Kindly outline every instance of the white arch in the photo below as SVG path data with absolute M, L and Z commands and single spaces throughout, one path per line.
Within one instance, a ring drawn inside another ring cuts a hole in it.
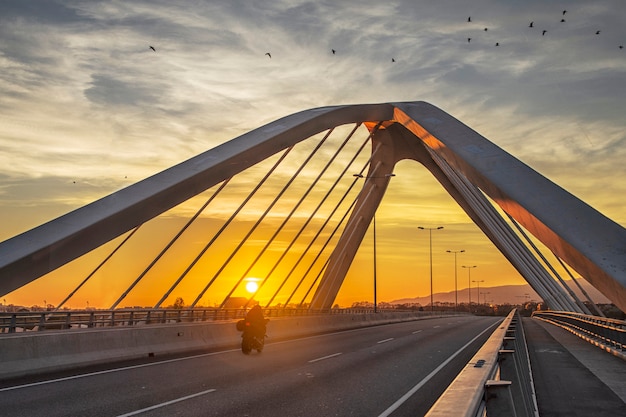
M 536 172 L 443 111 L 425 102 L 337 106 L 308 110 L 285 117 L 241 136 L 144 180 L 6 241 L 0 244 L 0 294 L 5 294 L 63 265 L 237 173 L 296 143 L 335 126 L 359 122 L 384 122 L 384 129 L 375 137 L 386 146 L 371 167 L 381 174 L 390 173 L 398 160 L 410 158 L 425 164 L 448 191 L 548 303 L 566 309 L 575 309 L 558 288 L 552 288 L 525 258 L 507 234 L 478 199 L 480 189 L 516 220 L 619 307 L 626 311 L 626 230 L 597 211 Z M 314 297 L 314 306 L 330 307 L 352 259 L 350 254 L 362 239 L 361 229 L 367 226 L 387 185 L 374 179 L 370 199 L 356 207 L 352 217 L 359 225 L 352 238 L 339 245 L 333 254 L 327 272 Z

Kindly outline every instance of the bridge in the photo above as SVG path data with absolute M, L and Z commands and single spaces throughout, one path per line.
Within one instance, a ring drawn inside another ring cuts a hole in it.
M 153 316 L 123 321 L 146 324 L 180 293 L 193 295 L 190 311 L 199 310 L 203 299 L 219 299 L 215 310 L 226 312 L 250 277 L 259 277 L 254 295 L 242 304 L 246 308 L 253 298 L 271 310 L 306 310 L 317 315 L 329 314 L 349 268 L 393 176 L 395 164 L 407 159 L 423 164 L 543 300 L 548 309 L 575 314 L 578 319 L 602 315 L 591 299 L 581 300 L 536 246 L 539 241 L 567 271 L 574 270 L 621 309 L 626 311 L 626 230 L 441 110 L 423 102 L 328 107 L 308 110 L 280 119 L 0 244 L 0 293 L 6 294 L 47 278 L 65 290 L 67 296 L 29 328 L 43 330 L 53 322 L 52 316 L 81 292 L 101 291 L 103 271 L 121 262 L 127 275 L 106 286 L 111 301 L 105 321 L 115 323 L 114 317 L 132 297 L 150 305 Z M 224 357 L 235 353 L 216 344 L 211 352 L 159 362 L 158 366 L 145 362 L 92 370 L 75 378 L 65 375 L 9 383 L 3 390 L 17 394 L 12 401 L 21 402 L 53 385 L 78 384 L 96 374 L 109 387 L 118 372 L 153 369 L 140 377 L 146 387 L 131 387 L 115 405 L 106 396 L 90 405 L 93 415 L 131 415 L 146 413 L 169 415 L 168 406 L 193 403 L 199 416 L 211 402 L 217 415 L 224 415 L 227 406 L 244 397 L 240 411 L 259 415 L 279 408 L 297 416 L 311 393 L 319 393 L 316 415 L 333 414 L 333 410 L 374 410 L 373 415 L 425 414 L 465 365 L 498 324 L 498 320 L 455 315 L 440 317 L 431 316 L 396 319 L 376 327 L 350 325 L 332 336 L 314 325 L 308 338 L 292 341 L 287 330 L 275 345 L 285 362 L 273 362 L 269 354 L 252 365 Z M 200 372 L 183 382 L 197 366 L 209 367 L 215 379 L 238 381 L 242 387 L 218 398 Z M 26 332 L 1 338 L 0 343 L 30 346 L 33 361 L 46 348 L 35 341 L 49 332 Z M 179 371 L 176 387 L 167 387 L 171 399 L 149 404 L 154 382 Z M 105 339 L 145 338 L 151 346 L 157 344 L 154 330 L 149 337 L 110 325 Z M 607 355 L 606 361 L 614 360 L 621 350 L 620 324 L 598 318 L 597 328 L 612 327 L 618 336 L 607 339 L 615 356 Z M 276 384 L 278 392 L 289 393 L 288 403 L 267 391 L 265 376 L 270 370 L 285 374 Z M 186 222 L 170 222 L 172 232 L 164 242 L 159 232 L 172 212 L 188 214 Z M 177 320 L 161 320 L 159 329 L 177 327 L 176 337 L 185 338 L 185 332 L 197 332 Z M 94 327 L 93 312 L 89 312 L 89 319 L 67 320 L 65 327 Z M 147 250 L 151 259 L 142 259 L 136 254 L 158 235 L 160 248 Z M 607 399 L 607 410 L 623 410 L 619 396 Z M 227 198 L 244 189 L 240 204 L 228 207 Z M 369 358 L 385 352 L 393 357 L 369 366 Z M 244 385 L 248 377 L 259 384 L 249 398 Z M 199 346 L 187 343 L 184 348 L 163 351 L 180 355 Z M 425 400 L 412 395 L 427 384 L 431 393 Z M 279 318 L 275 320 L 291 330 L 301 322 Z M 54 343 L 70 350 L 68 336 L 59 336 Z M 398 394 L 399 406 L 380 407 Z M 290 159 L 295 148 L 306 150 L 299 159 Z M 143 406 L 132 408 L 133 398 L 143 397 Z M 85 271 L 83 278 L 66 279 L 78 270 Z M 483 400 L 489 396 L 483 384 L 477 390 Z M 83 395 L 70 406 L 80 410 Z M 203 333 L 200 339 L 205 343 L 213 337 Z M 94 328 L 77 331 L 92 336 Z M 359 401 L 355 391 L 368 393 Z M 222 334 L 212 326 L 209 335 Z M 357 321 L 373 324 L 359 315 Z M 496 343 L 501 349 L 505 335 Z M 24 398 L 19 392 L 32 389 Z M 148 390 L 146 396 L 133 389 Z

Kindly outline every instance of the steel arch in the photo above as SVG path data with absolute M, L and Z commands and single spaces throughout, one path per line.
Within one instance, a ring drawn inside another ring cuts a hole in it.
M 331 306 L 369 222 L 386 188 L 385 176 L 400 159 L 413 159 L 424 164 L 550 306 L 576 310 L 576 305 L 563 294 L 560 288 L 551 287 L 534 265 L 524 263 L 525 254 L 519 251 L 509 235 L 485 205 L 483 193 L 623 310 L 626 310 L 626 229 L 611 220 L 501 149 L 445 112 L 426 102 L 405 102 L 324 107 L 307 110 L 287 116 L 243 135 L 137 183 L 31 230 L 0 243 L 0 294 L 5 294 L 26 284 L 124 233 L 237 173 L 292 145 L 330 128 L 349 123 L 383 123 L 383 127 L 374 136 L 373 142 L 381 145 L 381 151 L 373 160 L 370 170 L 371 179 L 363 185 L 368 189 L 355 209 L 344 233 L 313 299 L 313 307 L 326 308 Z

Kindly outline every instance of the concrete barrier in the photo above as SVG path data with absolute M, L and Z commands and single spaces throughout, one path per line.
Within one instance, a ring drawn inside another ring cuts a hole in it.
M 111 328 L 32 332 L 0 336 L 0 379 L 5 379 L 110 362 L 221 348 L 238 348 L 240 343 L 240 334 L 235 327 L 235 321 L 220 322 L 180 323 L 174 324 Z M 375 314 L 325 315 L 277 318 L 272 318 L 268 326 L 269 342 L 330 332 L 391 323 L 438 317 L 442 316 L 421 312 L 409 313 L 382 312 Z

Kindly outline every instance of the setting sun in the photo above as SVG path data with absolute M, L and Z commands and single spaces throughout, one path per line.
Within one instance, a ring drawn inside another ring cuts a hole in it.
M 256 279 L 249 279 L 245 286 L 246 290 L 250 293 L 255 293 L 258 289 L 259 287 Z

